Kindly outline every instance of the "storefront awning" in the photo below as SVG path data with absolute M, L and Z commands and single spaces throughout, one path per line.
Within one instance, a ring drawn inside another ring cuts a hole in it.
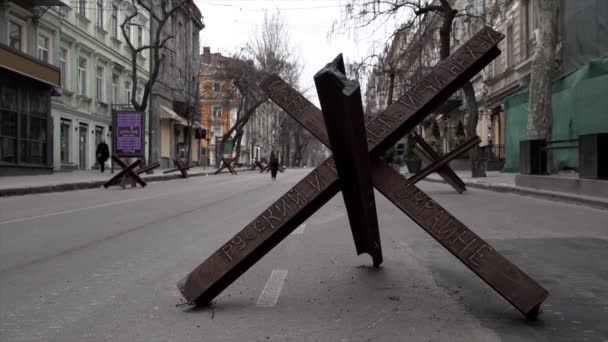
M 184 125 L 188 124 L 185 120 L 172 110 L 166 107 L 161 105 L 161 110 L 160 117 L 162 121 L 162 119 L 169 120 L 174 120 L 178 123 Z
M 69 2 L 71 1 L 67 0 L 25 0 L 27 4 L 28 3 L 33 6 L 64 6 L 68 7 L 70 6 Z
M 176 124 L 183 126 L 188 126 L 188 121 L 184 118 L 180 116 L 172 110 L 165 106 L 160 105 L 161 111 L 160 116 L 161 120 L 175 120 Z M 199 129 L 204 127 L 198 122 L 193 122 L 192 125 L 193 128 L 197 128 Z
M 6 45 L 0 43 L 0 67 L 49 85 L 55 87 L 61 87 L 60 80 L 60 70 L 56 67 L 45 63 L 37 59 L 25 54 Z

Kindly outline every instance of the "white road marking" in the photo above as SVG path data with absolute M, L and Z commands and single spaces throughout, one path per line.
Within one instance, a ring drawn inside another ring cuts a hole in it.
M 292 234 L 296 235 L 300 235 L 303 234 L 306 227 L 306 226 L 305 222 L 304 224 L 301 224 L 297 229 L 292 232 Z
M 193 191 L 185 191 L 187 192 L 169 193 L 152 196 L 139 198 L 134 198 L 111 202 L 104 203 L 87 207 L 73 209 L 50 213 L 39 215 L 20 218 L 4 221 L 0 221 L 0 225 L 9 224 L 49 217 L 78 212 L 87 210 L 107 207 L 121 204 L 153 199 L 172 196 L 185 193 L 189 193 Z M 219 182 L 212 185 L 221 185 L 229 182 Z M 240 179 L 235 182 L 240 182 L 248 179 Z
M 81 208 L 77 208 L 63 211 L 34 216 L 27 217 L 9 220 L 0 222 L 0 225 L 15 223 L 31 220 L 42 218 L 50 217 L 64 214 L 68 214 L 81 211 L 100 208 L 121 204 L 133 202 L 138 200 L 142 200 L 159 197 L 163 196 L 156 196 L 154 197 L 144 198 L 140 198 L 128 199 L 119 201 L 104 203 L 88 207 Z
M 283 286 L 287 278 L 288 270 L 273 270 L 269 278 L 266 283 L 264 288 L 257 302 L 257 306 L 264 307 L 273 307 L 277 302 Z

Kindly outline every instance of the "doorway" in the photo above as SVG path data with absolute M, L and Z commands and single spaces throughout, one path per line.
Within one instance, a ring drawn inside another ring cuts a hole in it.
M 80 125 L 79 123 L 79 168 L 82 169 L 86 169 L 87 161 L 87 154 L 88 150 L 87 145 L 88 125 L 86 124 L 81 123 Z
M 62 117 L 60 125 L 60 159 L 62 164 L 66 164 L 70 163 L 70 147 L 71 121 L 63 118 Z

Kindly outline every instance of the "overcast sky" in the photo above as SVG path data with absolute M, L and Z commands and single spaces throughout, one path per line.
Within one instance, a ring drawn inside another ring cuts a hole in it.
M 303 64 L 304 68 L 300 85 L 305 89 L 311 89 L 306 96 L 318 105 L 313 77 L 316 72 L 341 52 L 347 61 L 355 61 L 369 55 L 375 48 L 379 49 L 393 31 L 395 26 L 393 22 L 388 22 L 360 30 L 355 34 L 346 32 L 328 37 L 333 22 L 341 19 L 346 0 L 195 0 L 203 15 L 206 27 L 201 33 L 201 52 L 203 46 L 209 46 L 212 52 L 221 52 L 226 55 L 230 55 L 251 40 L 252 36 L 261 29 L 266 9 L 270 12 L 279 9 L 290 34 L 290 42 Z

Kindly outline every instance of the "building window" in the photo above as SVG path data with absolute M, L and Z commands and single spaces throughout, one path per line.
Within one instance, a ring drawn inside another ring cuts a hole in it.
M 212 115 L 214 119 L 218 119 L 221 118 L 222 114 L 222 110 L 221 106 L 213 106 L 212 111 Z
M 46 164 L 47 152 L 46 154 L 47 136 L 47 122 L 50 110 L 50 99 L 48 95 L 44 96 L 37 92 L 33 91 L 23 97 L 22 101 L 29 99 L 29 113 L 23 112 L 20 115 L 21 134 L 20 141 L 20 161 L 24 163 L 33 164 Z
M 79 57 L 78 62 L 78 94 L 84 96 L 88 95 L 87 94 L 87 59 L 83 57 Z
M 61 83 L 62 88 L 67 90 L 68 88 L 68 69 L 69 71 L 68 64 L 68 50 L 64 48 L 61 48 L 60 51 L 59 61 L 60 61 Z
M 115 74 L 112 74 L 112 102 L 113 104 L 117 104 L 118 103 L 119 89 L 119 75 Z
M 127 40 L 130 41 L 131 37 L 131 24 L 129 23 L 127 23 L 125 28 L 126 36 Z
M 526 9 L 527 13 L 527 18 L 526 22 L 527 30 L 527 39 L 528 41 L 533 40 L 535 39 L 534 35 L 534 31 L 536 27 L 537 22 L 536 21 L 534 6 L 534 0 L 528 0 Z
M 113 4 L 112 7 L 112 33 L 113 37 L 118 38 L 118 29 L 119 25 L 118 20 L 118 9 L 117 5 Z
M 86 16 L 86 0 L 78 0 L 78 4 L 77 13 L 82 16 Z
M 213 129 L 214 138 L 217 138 L 222 137 L 222 127 L 220 126 L 214 126 Z
M 62 117 L 60 127 L 60 159 L 62 163 L 69 163 L 70 161 L 69 152 L 71 128 L 71 120 L 63 119 Z
M 143 95 L 143 89 L 137 86 L 136 93 L 137 102 L 140 104 L 142 103 Z
M 104 12 L 103 4 L 103 0 L 96 0 L 97 20 L 97 27 L 102 28 L 104 27 L 104 20 L 103 16 Z
M 131 97 L 132 91 L 131 84 L 128 80 L 126 83 L 125 81 L 126 97 L 126 103 L 131 103 Z
M 45 34 L 40 33 L 38 36 L 38 40 L 37 41 L 38 45 L 37 49 L 38 59 L 39 59 L 47 63 L 50 63 L 50 44 L 51 40 L 50 37 Z
M 33 87 L 29 79 L 0 70 L 0 78 L 4 82 L 0 82 L 0 161 L 15 164 L 19 163 L 32 164 L 39 166 L 48 166 L 49 161 L 47 148 L 52 141 L 49 131 L 50 105 L 50 94 L 47 87 Z
M 214 82 L 213 85 L 213 89 L 216 94 L 221 93 L 222 90 L 221 83 L 217 82 Z
M 96 100 L 99 102 L 105 102 L 102 100 L 104 100 L 103 96 L 104 94 L 103 90 L 104 84 L 104 68 L 101 66 L 97 66 L 96 71 Z
M 0 85 L 0 161 L 13 163 L 17 163 L 17 135 L 18 107 L 18 98 L 16 85 L 8 82 L 3 82 Z
M 23 46 L 23 26 L 20 24 L 12 20 L 9 20 L 9 45 L 10 47 L 15 49 L 21 51 Z
M 138 25 L 137 28 L 137 33 L 138 31 L 137 38 L 137 43 L 138 48 L 141 48 L 143 45 L 143 29 L 141 25 Z
M 507 69 L 510 69 L 513 65 L 513 26 L 510 24 L 507 28 L 507 43 L 506 41 L 507 47 L 507 56 L 506 54 L 507 62 Z

